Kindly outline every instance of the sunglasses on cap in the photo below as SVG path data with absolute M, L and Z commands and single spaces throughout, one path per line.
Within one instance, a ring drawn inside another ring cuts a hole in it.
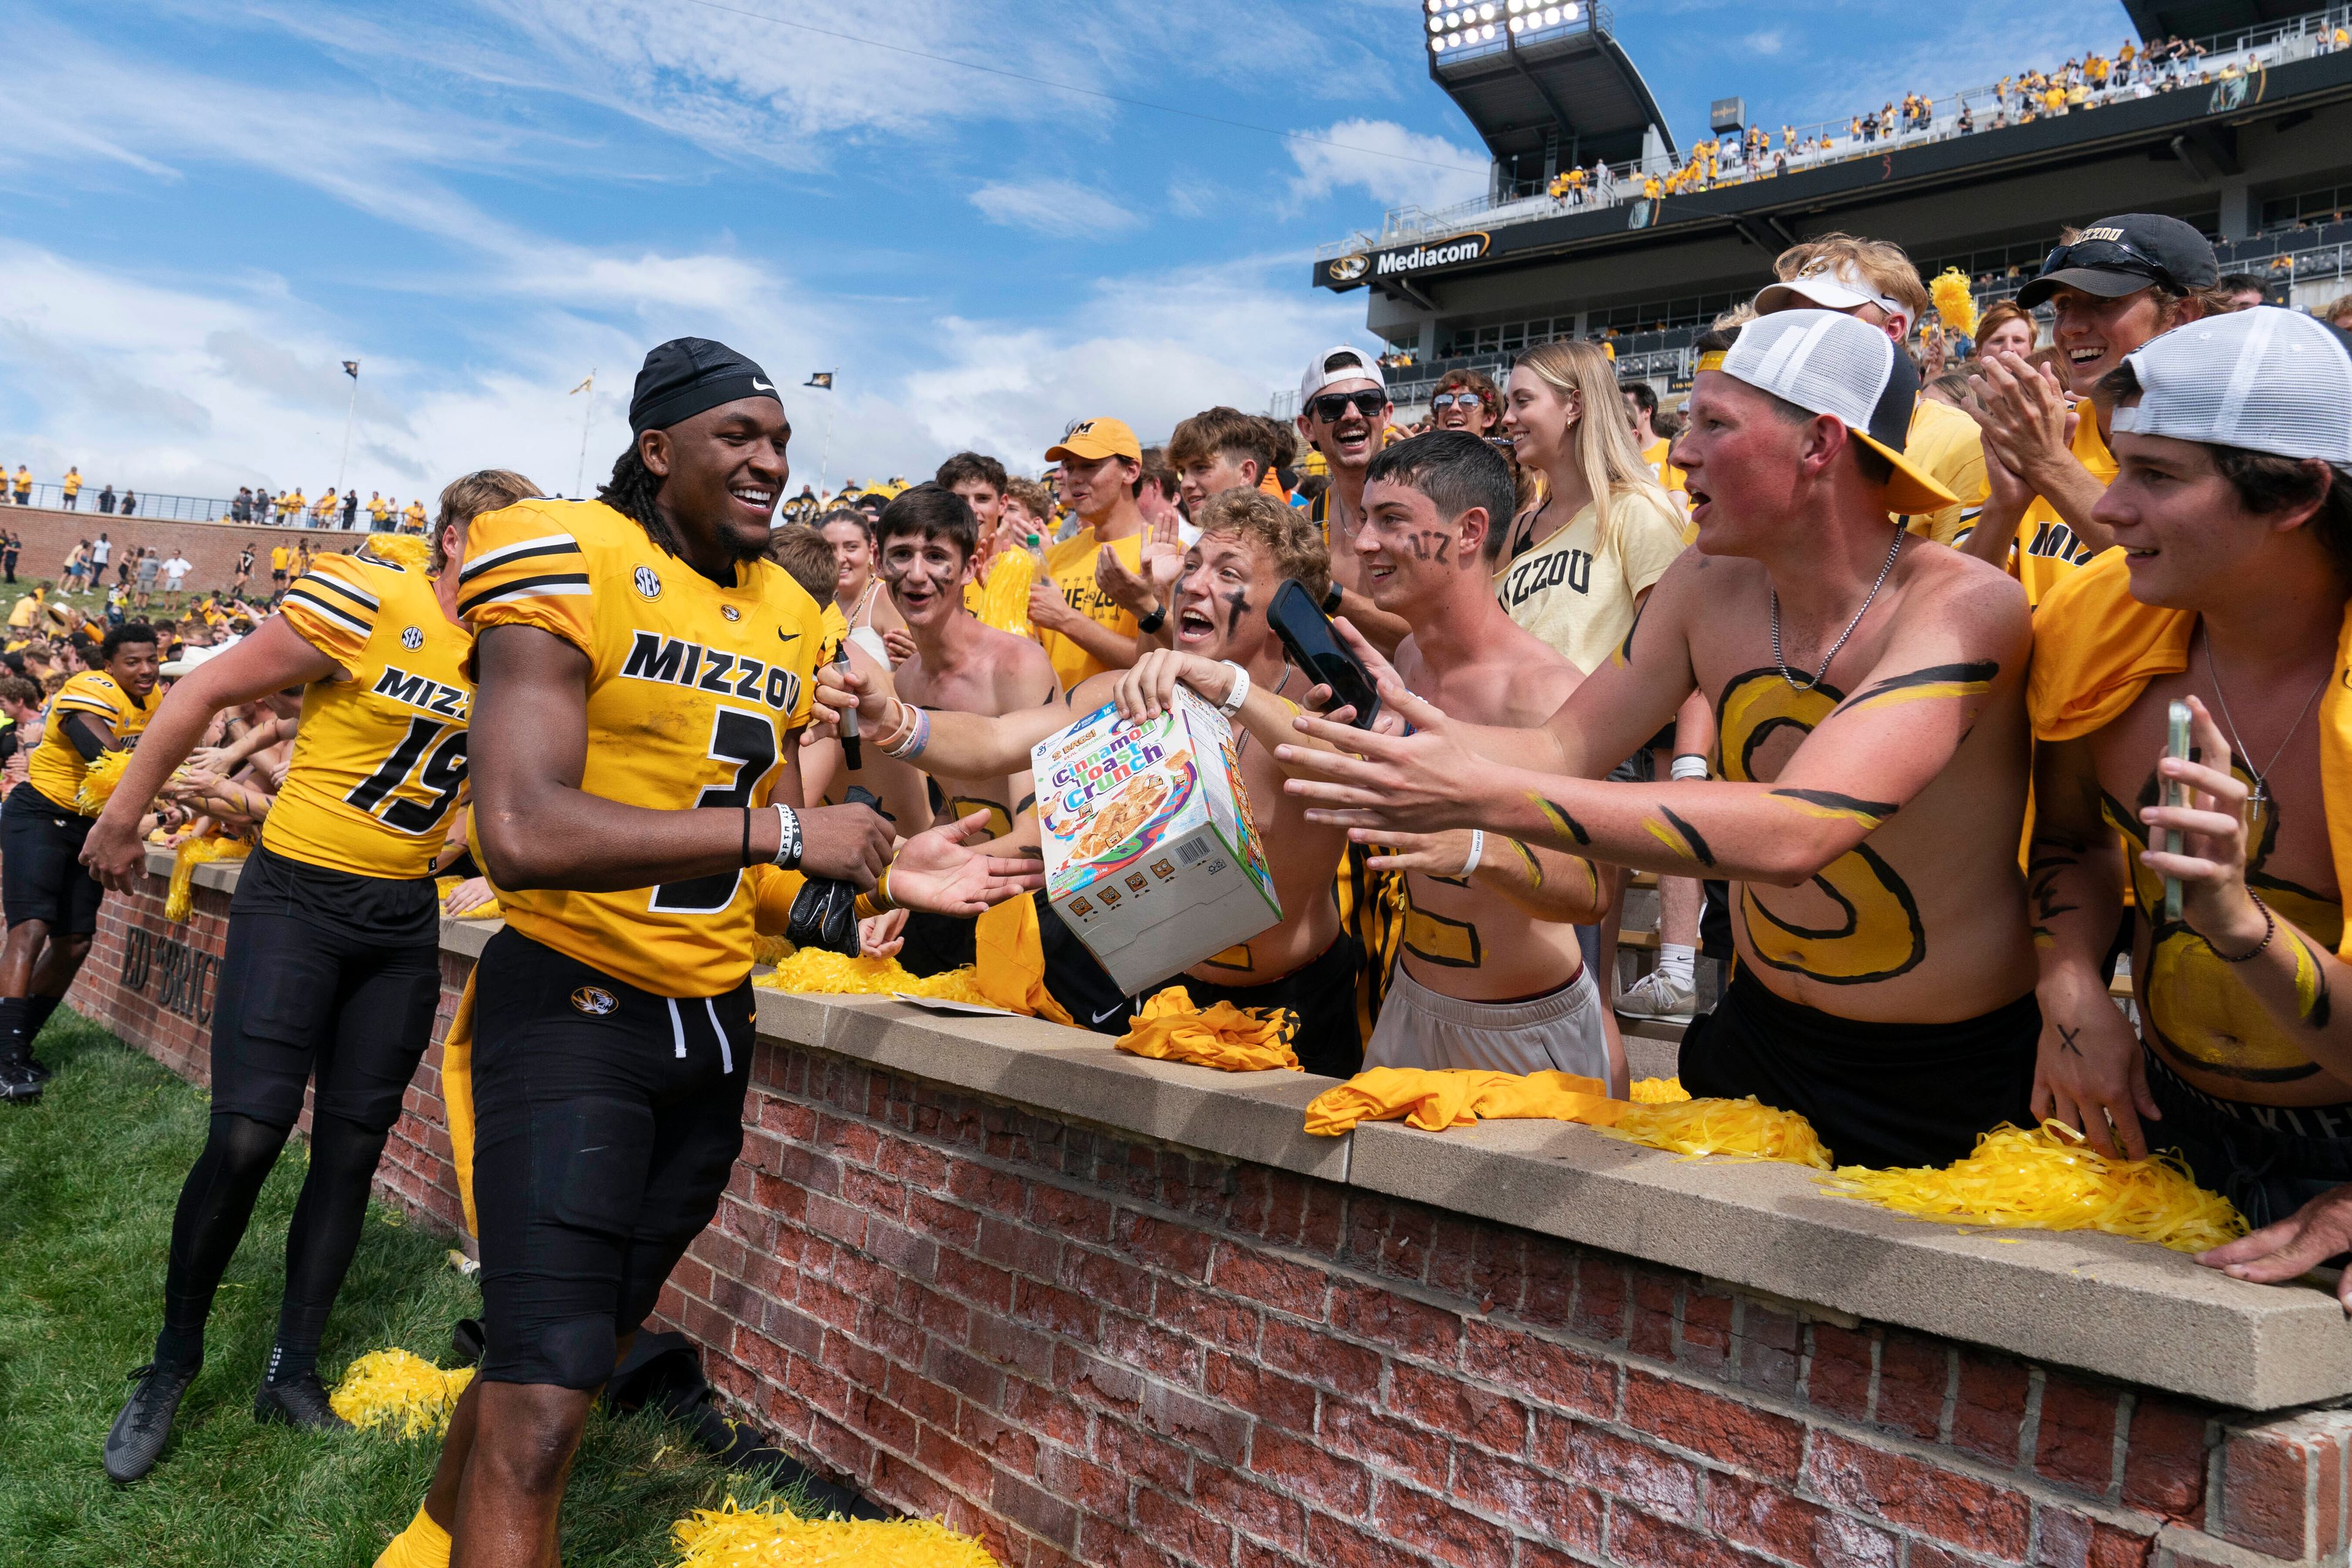
M 1377 417 L 1389 402 L 1387 392 L 1378 388 L 1368 388 L 1349 393 L 1325 393 L 1313 397 L 1308 405 L 1313 416 L 1321 423 L 1333 424 L 1344 417 L 1350 405 L 1367 420 Z
M 2074 267 L 2145 276 L 2169 288 L 2184 292 L 2167 266 L 2122 239 L 2087 239 L 2054 247 L 2039 269 L 2042 277 Z
M 1484 395 L 1475 392 L 1466 391 L 1439 393 L 1431 398 L 1432 409 L 1443 409 L 1458 405 L 1463 407 L 1484 406 L 1486 401 Z

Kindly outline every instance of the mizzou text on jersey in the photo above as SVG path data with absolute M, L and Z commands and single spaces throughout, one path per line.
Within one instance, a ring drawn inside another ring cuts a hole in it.
M 279 610 L 299 635 L 343 668 L 344 679 L 314 682 L 304 692 L 299 732 L 284 785 L 264 824 L 262 843 L 275 854 L 348 874 L 383 878 L 427 877 L 467 777 L 467 724 L 473 691 L 462 670 L 471 645 L 470 632 L 448 621 L 426 576 L 368 556 L 324 555 L 288 589 Z
M 737 565 L 733 585 L 722 587 L 653 545 L 639 524 L 602 503 L 531 500 L 475 519 L 459 582 L 458 608 L 478 634 L 494 626 L 530 626 L 572 642 L 591 659 L 583 791 L 649 809 L 766 805 L 782 773 L 788 740 L 810 712 L 810 679 L 826 639 L 820 608 L 781 567 L 761 559 Z M 710 997 L 733 990 L 751 971 L 753 933 L 751 881 L 736 871 L 654 888 L 601 893 L 546 889 L 500 890 L 508 924 L 537 942 L 660 996 Z

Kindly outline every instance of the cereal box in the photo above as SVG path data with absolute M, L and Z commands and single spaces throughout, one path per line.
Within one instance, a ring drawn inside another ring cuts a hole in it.
M 1225 719 L 1196 693 L 1179 688 L 1171 710 L 1154 721 L 1130 724 L 1108 704 L 1037 745 L 1033 752 L 1048 899 L 1124 992 L 1134 994 L 1175 977 L 1188 967 L 1257 935 L 1279 921 L 1281 913 Z

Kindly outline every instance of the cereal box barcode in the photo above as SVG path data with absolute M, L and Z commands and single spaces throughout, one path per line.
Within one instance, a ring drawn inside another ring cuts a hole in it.
M 1209 856 L 1212 852 L 1210 846 L 1202 839 L 1196 837 L 1179 847 L 1177 852 L 1180 862 L 1188 867 L 1196 864 Z

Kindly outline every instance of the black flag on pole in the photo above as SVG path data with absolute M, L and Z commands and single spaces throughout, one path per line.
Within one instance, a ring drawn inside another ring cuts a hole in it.
M 358 377 L 360 362 L 356 360 L 345 360 L 341 362 L 343 369 L 348 375 L 354 379 Z
M 835 372 L 817 372 L 812 374 L 803 385 L 819 389 L 831 390 L 834 384 Z

